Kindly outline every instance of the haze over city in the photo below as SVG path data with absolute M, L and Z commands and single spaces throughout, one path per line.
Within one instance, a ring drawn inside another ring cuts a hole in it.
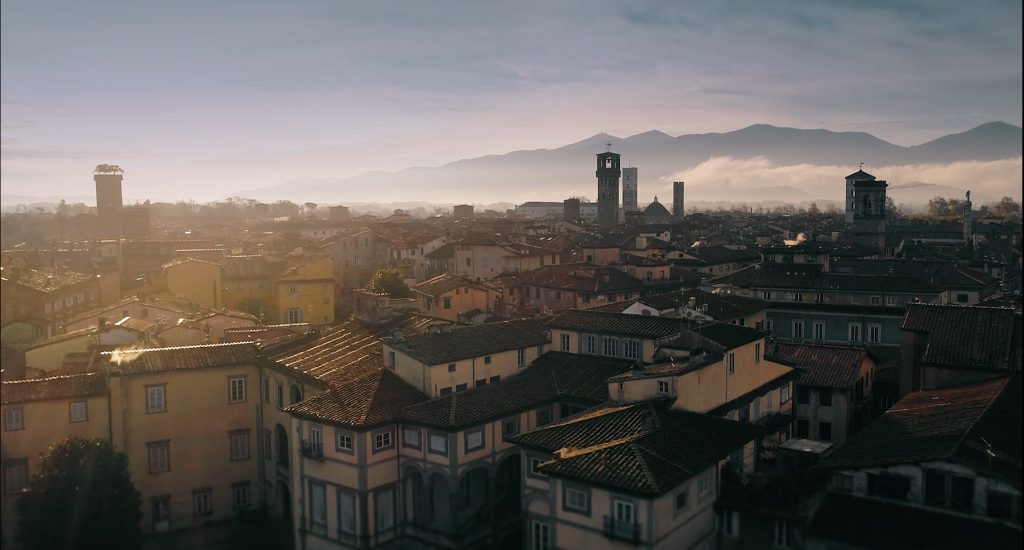
M 622 138 L 654 130 L 676 135 L 735 131 L 756 124 L 870 134 L 900 146 L 911 146 L 996 121 L 1015 126 L 1018 154 L 997 158 L 911 159 L 843 158 L 778 159 L 752 151 L 752 158 L 735 158 L 725 151 L 653 171 L 642 163 L 643 146 L 625 147 L 624 162 L 639 166 L 642 200 L 667 193 L 673 178 L 690 180 L 694 200 L 734 200 L 736 193 L 755 189 L 750 201 L 787 187 L 786 199 L 842 199 L 836 180 L 861 162 L 898 184 L 925 180 L 957 194 L 972 185 L 980 199 L 1020 198 L 1021 48 L 1019 2 L 841 2 L 557 3 L 519 2 L 498 7 L 463 4 L 207 3 L 190 2 L 145 6 L 130 2 L 61 5 L 11 1 L 2 6 L 2 182 L 6 197 L 89 196 L 92 166 L 113 161 L 126 169 L 126 199 L 213 200 L 235 195 L 337 202 L 353 200 L 471 202 L 557 200 L 573 194 L 592 195 L 588 158 L 605 149 L 601 135 L 578 153 L 578 165 L 563 164 L 511 187 L 499 178 L 483 182 L 441 171 L 436 178 L 462 182 L 448 189 L 410 173 L 372 179 L 372 198 L 359 176 L 367 172 L 441 166 L 454 161 L 521 150 L 562 147 L 601 133 Z M 301 198 L 287 192 L 308 188 Z

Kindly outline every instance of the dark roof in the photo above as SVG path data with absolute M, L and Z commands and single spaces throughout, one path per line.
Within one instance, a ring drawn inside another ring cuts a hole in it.
M 655 200 L 642 210 L 645 218 L 654 219 L 658 219 L 671 218 L 672 214 L 655 198 Z
M 801 344 L 772 341 L 767 344 L 765 354 L 766 358 L 786 360 L 792 362 L 801 371 L 797 381 L 799 385 L 839 389 L 852 388 L 859 377 L 859 372 L 864 360 L 868 357 L 867 352 L 862 348 L 832 346 L 812 344 Z
M 442 332 L 420 334 L 402 338 L 386 338 L 384 342 L 396 349 L 429 365 L 441 364 L 468 358 L 541 345 L 551 341 L 543 322 L 530 319 L 514 320 L 456 328 Z
M 895 317 L 902 318 L 905 311 L 903 307 L 894 307 L 848 304 L 817 303 L 799 302 L 767 302 L 766 311 L 788 311 L 822 313 L 832 313 L 844 315 L 861 315 L 879 317 Z
M 954 367 L 1021 371 L 1021 346 L 1022 316 L 1012 309 L 975 306 L 915 304 L 908 304 L 900 329 L 927 334 L 927 340 L 921 359 L 924 364 Z
M 1009 480 L 1020 486 L 1021 472 L 1022 438 L 1020 375 L 1010 378 L 1004 377 L 955 387 L 914 392 L 901 399 L 824 462 L 827 466 L 843 469 L 887 466 L 937 460 L 948 460 L 967 465 L 978 471 Z
M 867 179 L 874 180 L 876 176 L 870 175 L 872 174 L 867 173 L 860 168 L 858 171 L 847 176 L 843 179 L 852 179 L 855 181 L 863 179 Z
M 703 322 L 690 325 L 690 330 L 705 338 L 717 343 L 727 350 L 736 348 L 746 344 L 766 337 L 768 334 L 751 327 L 742 326 L 721 322 Z
M 641 290 L 645 288 L 644 282 L 637 278 L 615 268 L 581 263 L 567 264 L 550 265 L 518 274 L 515 278 L 517 284 L 598 294 L 603 293 L 618 292 L 634 290 Z
M 864 275 L 824 272 L 819 264 L 799 264 L 761 263 L 733 273 L 712 279 L 710 283 L 721 283 L 730 284 L 745 288 L 773 288 L 806 290 L 810 291 L 821 290 L 852 292 L 905 293 L 916 294 L 937 294 L 941 291 L 930 283 L 919 278 L 907 276 L 883 275 Z
M 194 369 L 255 363 L 259 358 L 255 344 L 242 342 L 243 343 L 210 344 L 186 346 L 139 349 L 130 347 L 101 353 L 102 361 L 109 364 L 114 374 L 138 374 L 187 369 Z
M 2 383 L 2 403 L 6 405 L 36 401 L 82 397 L 107 394 L 106 378 L 99 373 L 89 373 L 12 381 L 6 381 Z
M 558 352 L 549 352 L 544 354 L 522 372 L 498 384 L 457 393 L 406 408 L 401 417 L 410 422 L 451 430 L 473 426 L 558 400 L 571 400 L 587 404 L 596 404 L 608 399 L 607 379 L 629 369 L 634 362 Z
M 285 410 L 296 416 L 352 428 L 367 428 L 396 421 L 402 408 L 428 400 L 426 396 L 384 367 L 380 353 L 374 353 L 356 361 L 347 368 L 345 374 L 331 381 L 326 390 L 289 407 Z
M 652 316 L 635 315 L 589 310 L 570 310 L 557 315 L 548 322 L 548 327 L 609 334 L 614 334 L 657 339 L 674 335 L 680 332 L 682 320 L 678 319 Z
M 828 493 L 817 509 L 807 528 L 807 536 L 840 543 L 843 548 L 869 548 L 883 550 L 901 550 L 911 548 L 926 548 L 932 550 L 950 550 L 968 548 L 1021 548 L 1021 528 L 979 517 L 950 513 L 936 508 L 905 505 L 881 499 L 872 499 L 837 493 Z
M 640 495 L 661 495 L 763 434 L 763 430 L 753 425 L 671 408 L 672 400 L 659 400 L 627 405 L 608 404 L 598 409 L 584 412 L 528 433 L 512 437 L 513 441 L 525 447 L 551 452 L 560 451 L 553 459 L 540 465 L 540 470 L 550 475 L 569 478 Z
M 707 305 L 706 313 L 714 319 L 719 320 L 745 316 L 765 309 L 770 304 L 764 301 L 732 294 L 718 294 L 696 289 L 679 292 L 668 292 L 591 308 L 592 311 L 621 312 L 638 302 L 662 312 L 678 308 L 693 299 L 695 309 Z
M 715 265 L 746 261 L 754 261 L 759 259 L 759 253 L 757 249 L 752 247 L 747 249 L 736 250 L 722 245 L 705 245 L 698 247 L 692 247 L 686 250 L 687 254 L 694 257 L 694 260 L 689 258 L 674 260 L 675 264 L 680 266 L 699 265 Z
M 871 259 L 832 259 L 830 273 L 850 273 L 864 275 L 911 277 L 927 281 L 939 288 L 985 288 L 997 285 L 999 281 L 985 273 L 965 267 L 957 266 L 945 261 L 902 260 L 890 259 L 881 260 Z

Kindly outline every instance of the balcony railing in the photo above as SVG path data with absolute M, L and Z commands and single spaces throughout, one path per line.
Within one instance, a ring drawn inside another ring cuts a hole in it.
M 316 460 L 322 461 L 324 458 L 323 447 L 322 442 L 315 442 L 308 440 L 302 440 L 300 451 L 302 456 Z
M 619 540 L 634 544 L 640 543 L 640 523 L 629 522 L 614 518 L 610 516 L 604 516 L 604 535 L 611 540 Z

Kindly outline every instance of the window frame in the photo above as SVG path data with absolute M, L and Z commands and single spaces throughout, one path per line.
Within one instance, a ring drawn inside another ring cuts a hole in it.
M 354 454 L 355 449 L 356 439 L 353 432 L 336 428 L 335 429 L 335 451 L 351 455 Z M 343 443 L 343 438 L 347 440 L 348 445 L 347 448 L 341 444 Z
M 157 474 L 171 472 L 171 466 L 170 439 L 146 442 L 147 450 L 147 472 L 150 474 Z M 162 450 L 163 458 L 165 463 L 162 469 L 154 469 L 154 451 L 159 452 Z
M 192 493 L 193 501 L 193 517 L 204 517 L 213 515 L 212 487 L 203 487 L 201 488 L 193 489 Z M 203 503 L 202 507 L 199 505 Z
M 404 448 L 410 448 L 418 450 L 422 450 L 422 430 L 417 427 L 405 426 L 402 431 L 403 433 L 402 442 Z M 414 438 L 409 436 L 414 435 Z
M 69 423 L 77 423 L 88 422 L 89 418 L 88 411 L 88 400 L 77 400 L 69 402 Z M 81 411 L 82 413 L 80 417 L 76 419 L 75 410 L 75 405 L 81 405 Z
M 247 375 L 233 375 L 228 377 L 228 404 L 236 404 L 245 403 L 247 400 L 247 385 L 246 381 Z M 237 385 L 237 395 L 236 392 L 236 383 Z
M 394 448 L 394 434 L 391 428 L 377 430 L 372 432 L 372 435 L 374 443 L 372 452 L 374 454 Z
M 426 444 L 428 454 L 433 454 L 441 456 L 448 456 L 450 448 L 448 434 L 445 432 L 440 432 L 429 430 L 427 432 L 427 440 Z M 439 442 L 443 443 L 443 448 L 435 446 L 435 442 Z
M 3 481 L 5 495 L 14 495 L 21 494 L 24 490 L 28 488 L 29 481 L 28 458 L 7 459 L 3 465 L 4 475 Z M 11 473 L 13 473 L 15 483 L 12 483 Z
M 238 482 L 232 483 L 232 505 L 234 510 L 238 510 L 250 508 L 252 505 L 251 482 L 247 481 Z M 244 495 L 244 502 L 240 501 L 239 497 L 240 493 Z
M 24 430 L 24 407 L 13 407 L 5 410 L 4 411 L 3 431 L 15 431 Z
M 464 450 L 466 454 L 483 449 L 486 445 L 485 436 L 483 427 L 475 429 L 464 431 Z M 469 437 L 479 435 L 479 444 L 471 447 Z
M 168 412 L 167 411 L 166 383 L 162 383 L 158 384 L 152 384 L 144 385 L 145 395 L 145 400 L 144 402 L 146 414 L 156 414 Z M 153 406 L 153 400 L 150 392 L 154 390 L 159 390 L 160 401 L 159 408 Z
M 250 429 L 247 428 L 243 429 L 229 430 L 229 456 L 231 462 L 247 460 L 251 458 L 250 443 Z
M 568 512 L 590 517 L 592 512 L 591 508 L 592 502 L 590 489 L 583 486 L 562 482 L 562 510 Z M 582 506 L 579 506 L 580 502 L 572 502 L 571 494 L 582 499 Z

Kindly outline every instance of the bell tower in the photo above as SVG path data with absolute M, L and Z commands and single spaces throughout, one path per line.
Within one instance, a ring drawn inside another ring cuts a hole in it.
M 853 217 L 853 228 L 855 241 L 860 244 L 871 247 L 884 253 L 886 238 L 886 216 L 885 207 L 887 182 L 883 180 L 865 180 L 853 181 L 853 199 L 855 206 Z
M 597 166 L 596 175 L 598 182 L 598 224 L 601 229 L 613 228 L 618 222 L 619 192 L 619 185 L 621 173 L 620 164 L 620 155 L 612 152 L 597 153 Z

